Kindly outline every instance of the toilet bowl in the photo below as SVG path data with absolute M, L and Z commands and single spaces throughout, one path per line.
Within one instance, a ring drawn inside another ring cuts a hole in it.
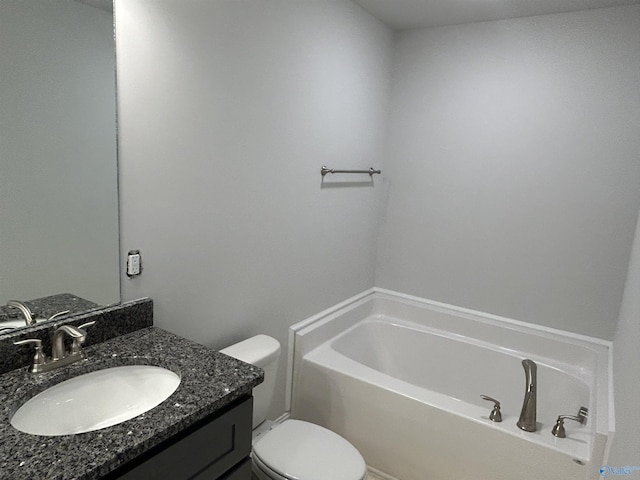
M 267 433 L 261 436 L 253 445 L 252 456 L 254 471 L 259 480 L 363 480 L 366 476 L 366 465 L 360 453 L 344 438 L 325 428 L 308 422 L 290 419 L 278 424 Z
M 254 437 L 252 448 L 252 471 L 259 480 L 364 480 L 367 475 L 365 461 L 357 449 L 341 436 L 321 426 L 301 420 L 288 419 L 280 423 L 274 423 L 266 432 Z M 221 350 L 225 354 L 262 368 L 265 372 L 264 382 L 253 390 L 254 402 L 253 428 L 255 432 L 260 425 L 264 425 L 266 414 L 273 397 L 278 360 L 280 353 L 280 345 L 278 341 L 265 335 L 258 335 Z

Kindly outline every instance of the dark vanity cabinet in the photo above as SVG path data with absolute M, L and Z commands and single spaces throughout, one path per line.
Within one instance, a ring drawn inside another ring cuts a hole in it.
M 245 396 L 218 411 L 152 449 L 105 477 L 105 479 L 136 480 L 251 480 L 251 463 L 249 457 L 251 447 L 252 425 L 252 397 Z

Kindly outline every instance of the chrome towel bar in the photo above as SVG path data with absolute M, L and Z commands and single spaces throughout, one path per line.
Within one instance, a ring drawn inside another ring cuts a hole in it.
M 323 177 L 328 173 L 334 174 L 335 173 L 348 173 L 367 174 L 371 176 L 375 174 L 381 174 L 381 170 L 375 170 L 372 166 L 367 170 L 344 170 L 330 169 L 325 166 L 321 166 L 321 174 Z

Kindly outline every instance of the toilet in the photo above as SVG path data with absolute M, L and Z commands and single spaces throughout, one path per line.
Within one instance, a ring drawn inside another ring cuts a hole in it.
M 252 471 L 258 480 L 364 480 L 367 474 L 365 461 L 357 449 L 341 436 L 321 426 L 304 421 L 289 419 L 279 423 L 270 422 L 265 418 L 273 397 L 278 361 L 280 354 L 280 345 L 278 341 L 266 335 L 258 335 L 221 350 L 222 353 L 264 369 L 264 382 L 253 390 L 254 401 L 253 416 Z

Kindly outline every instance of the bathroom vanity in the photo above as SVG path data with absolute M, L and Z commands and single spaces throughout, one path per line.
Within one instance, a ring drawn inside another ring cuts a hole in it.
M 251 462 L 249 458 L 251 446 L 252 397 L 242 398 L 208 417 L 141 455 L 104 478 L 111 479 L 130 480 L 143 479 L 176 479 L 185 478 L 197 480 L 213 479 L 224 480 L 249 480 L 251 476 Z
M 237 480 L 250 478 L 250 464 L 248 460 L 251 446 L 252 389 L 264 379 L 262 370 L 160 329 L 150 326 L 85 348 L 87 359 L 45 374 L 34 375 L 23 367 L 4 373 L 0 378 L 0 477 L 14 480 L 38 478 L 55 479 L 140 479 L 153 478 L 178 480 L 184 478 Z M 176 391 L 158 406 L 130 420 L 99 430 L 78 434 L 58 436 L 31 435 L 17 430 L 9 424 L 13 413 L 30 398 L 58 383 L 96 370 L 132 364 L 160 366 L 180 375 L 180 383 Z

